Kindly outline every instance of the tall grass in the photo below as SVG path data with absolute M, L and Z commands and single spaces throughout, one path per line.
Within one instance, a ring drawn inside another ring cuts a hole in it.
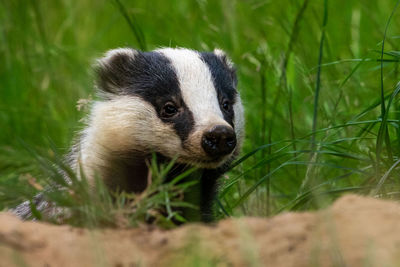
M 220 216 L 258 215 L 267 216 L 286 210 L 310 210 L 326 205 L 345 192 L 352 192 L 398 198 L 400 138 L 398 93 L 399 37 L 398 3 L 389 0 L 360 2 L 355 0 L 319 1 L 304 0 L 264 1 L 143 1 L 109 0 L 72 2 L 63 0 L 42 2 L 4 1 L 0 3 L 0 161 L 0 208 L 6 208 L 32 196 L 36 192 L 35 185 L 45 185 L 43 170 L 26 147 L 44 152 L 44 157 L 53 158 L 52 141 L 61 154 L 66 153 L 74 134 L 81 126 L 80 119 L 85 115 L 75 107 L 78 100 L 93 98 L 93 76 L 90 67 L 94 59 L 110 48 L 129 46 L 139 49 L 152 49 L 162 46 L 179 46 L 202 50 L 210 50 L 216 47 L 226 50 L 238 67 L 239 87 L 246 111 L 246 139 L 242 155 L 224 179 L 219 198 Z

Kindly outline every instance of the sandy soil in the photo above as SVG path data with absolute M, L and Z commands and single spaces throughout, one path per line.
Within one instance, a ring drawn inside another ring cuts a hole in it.
M 386 201 L 351 195 L 340 198 L 329 209 L 313 213 L 287 213 L 269 219 L 253 218 L 229 219 L 212 226 L 196 224 L 188 225 L 168 231 L 146 227 L 131 229 L 122 229 L 90 230 L 32 222 L 22 222 L 10 214 L 0 212 L 0 266 L 136 266 L 191 266 L 195 263 L 205 263 L 210 266 L 400 266 L 400 203 Z

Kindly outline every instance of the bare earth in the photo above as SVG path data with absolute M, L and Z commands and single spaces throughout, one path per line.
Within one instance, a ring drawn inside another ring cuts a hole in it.
M 133 229 L 122 229 L 90 230 L 32 222 L 23 222 L 8 213 L 0 213 L 0 266 L 159 266 L 192 266 L 195 262 L 213 266 L 400 266 L 400 204 L 396 202 L 386 201 L 352 195 L 348 195 L 341 198 L 329 209 L 314 213 L 287 213 L 269 219 L 255 218 L 227 219 L 213 226 L 196 224 L 186 225 L 174 230 L 167 231 L 145 227 Z

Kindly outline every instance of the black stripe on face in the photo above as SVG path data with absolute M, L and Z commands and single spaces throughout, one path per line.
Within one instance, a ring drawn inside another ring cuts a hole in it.
M 102 89 L 112 93 L 123 95 L 134 95 L 140 97 L 153 105 L 159 118 L 166 123 L 172 124 L 177 134 L 181 139 L 183 143 L 194 128 L 194 120 L 193 115 L 184 102 L 182 96 L 178 79 L 175 71 L 168 58 L 161 54 L 156 52 L 143 52 L 137 51 L 133 57 L 124 53 L 118 53 L 112 56 L 106 64 L 104 64 L 98 72 L 100 81 L 99 84 Z M 163 109 L 166 103 L 173 103 L 179 111 L 175 116 L 168 118 L 162 116 Z
M 225 120 L 233 127 L 234 127 L 233 123 L 234 117 L 233 105 L 235 104 L 237 92 L 235 88 L 237 82 L 236 77 L 235 70 L 226 64 L 226 59 L 222 57 L 222 58 L 210 52 L 201 52 L 200 55 L 201 59 L 206 63 L 211 73 L 213 80 L 213 84 L 216 90 L 221 110 L 223 114 Z M 229 103 L 228 109 L 224 108 L 224 103 Z

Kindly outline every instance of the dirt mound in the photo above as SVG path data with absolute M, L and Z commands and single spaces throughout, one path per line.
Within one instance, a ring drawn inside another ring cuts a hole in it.
M 22 222 L 10 214 L 4 213 L 0 214 L 0 266 L 190 266 L 194 264 L 212 266 L 361 266 L 400 266 L 400 203 L 350 195 L 340 198 L 330 209 L 314 213 L 287 213 L 269 219 L 255 218 L 228 219 L 211 226 L 197 224 L 187 225 L 174 230 L 166 231 L 151 228 L 90 230 L 32 222 Z

